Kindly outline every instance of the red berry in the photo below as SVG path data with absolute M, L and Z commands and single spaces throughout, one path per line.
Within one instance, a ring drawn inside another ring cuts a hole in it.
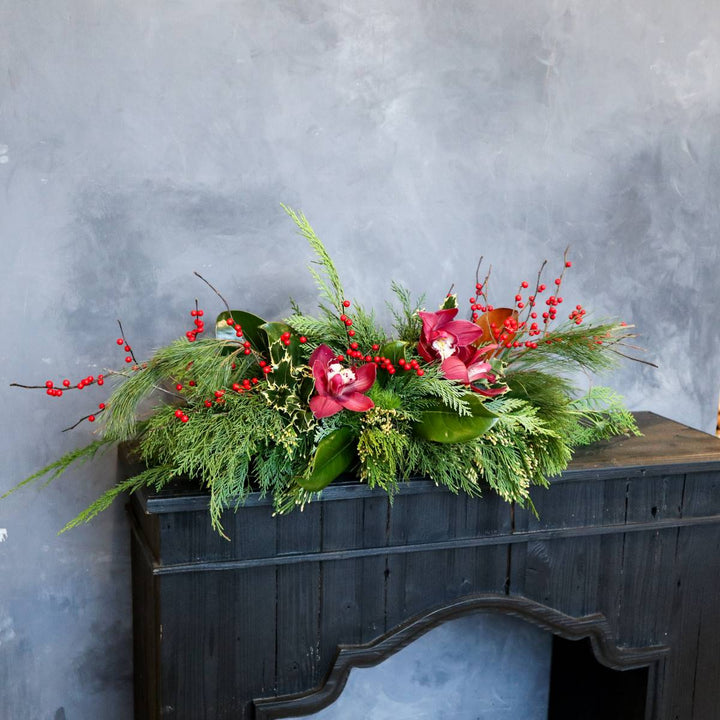
M 124 339 L 122 338 L 118 338 L 116 341 L 117 344 L 119 345 L 123 345 L 124 343 Z
M 226 324 L 229 326 L 234 326 L 234 321 L 232 317 L 231 317 L 226 320 Z
M 175 416 L 175 417 L 179 418 L 183 415 L 183 411 L 180 409 L 176 409 L 174 414 Z
M 377 344 L 373 344 L 372 346 L 372 350 L 376 351 L 380 349 L 378 348 L 381 347 Z
M 104 410 L 106 406 L 105 403 L 99 403 L 98 407 L 100 410 Z
M 189 417 L 185 414 L 180 418 L 181 422 L 186 423 L 189 421 Z
M 555 285 L 559 286 L 561 284 L 561 280 L 560 278 L 556 278 L 554 281 Z
M 343 322 L 346 322 L 348 318 L 347 317 L 345 314 L 341 314 L 340 316 L 340 320 Z
M 54 384 L 51 380 L 47 380 L 45 384 L 45 387 L 49 389 L 52 388 L 53 388 Z
M 205 407 L 209 407 L 208 408 L 212 406 L 212 402 L 211 401 L 206 399 L 204 402 Z
M 424 371 L 422 368 L 418 368 L 416 371 L 417 376 L 422 376 L 424 375 Z
M 521 287 L 524 288 L 528 288 L 528 286 L 529 286 L 527 281 L 523 281 L 521 284 Z
M 344 300 L 343 302 L 343 306 L 346 308 L 350 307 L 351 304 L 349 300 Z
M 176 385 L 176 389 L 177 391 L 181 391 L 183 389 L 183 385 L 179 383 L 177 384 Z
M 88 419 L 89 422 L 94 422 L 96 418 L 95 417 L 94 415 L 89 415 L 87 419 Z
M 546 285 L 542 284 L 538 286 L 538 291 L 540 292 L 544 292 L 546 289 Z
M 307 342 L 307 338 L 304 336 L 300 336 L 299 338 L 299 342 L 302 344 L 306 343 Z
M 572 263 L 571 261 L 567 261 L 565 264 L 565 267 L 568 268 L 572 267 Z
M 355 336 L 355 334 L 356 334 L 354 330 L 350 329 L 348 332 L 348 335 L 351 337 Z

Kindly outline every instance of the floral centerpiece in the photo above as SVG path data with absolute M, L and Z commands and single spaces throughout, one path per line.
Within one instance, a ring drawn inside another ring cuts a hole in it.
M 144 469 L 116 485 L 67 525 L 66 529 L 92 518 L 121 494 L 148 487 L 158 491 L 179 476 L 194 479 L 210 492 L 210 515 L 213 526 L 222 534 L 221 515 L 228 506 L 238 508 L 251 491 L 272 496 L 276 512 L 285 513 L 309 501 L 340 475 L 352 473 L 363 482 L 393 494 L 402 482 L 421 475 L 456 492 L 477 496 L 489 488 L 507 500 L 531 507 L 530 486 L 543 485 L 566 468 L 575 447 L 618 434 L 638 432 L 632 417 L 613 390 L 596 386 L 579 395 L 568 376 L 578 369 L 594 372 L 610 369 L 625 350 L 632 329 L 620 321 L 588 322 L 581 304 L 563 313 L 561 290 L 564 274 L 571 265 L 566 253 L 560 273 L 546 286 L 542 266 L 534 282 L 520 282 L 512 307 L 494 308 L 488 295 L 489 273 L 481 280 L 479 263 L 466 320 L 462 318 L 457 296 L 450 291 L 435 310 L 425 309 L 423 297 L 415 303 L 407 290 L 395 284 L 394 333 L 389 337 L 372 312 L 347 299 L 332 260 L 302 213 L 285 208 L 318 258 L 309 269 L 323 295 L 316 315 L 305 314 L 294 302 L 288 319 L 269 322 L 246 310 L 234 310 L 208 281 L 202 278 L 226 306 L 214 322 L 214 337 L 207 337 L 203 310 L 195 303 L 190 331 L 144 361 L 138 360 L 124 333 L 116 341 L 124 353 L 125 368 L 71 382 L 67 379 L 19 387 L 42 388 L 52 398 L 93 385 L 115 384 L 110 396 L 80 422 L 98 423 L 97 439 L 85 447 L 72 451 L 20 483 L 17 488 L 43 476 L 56 477 L 74 463 L 82 462 L 120 443 L 131 441 Z

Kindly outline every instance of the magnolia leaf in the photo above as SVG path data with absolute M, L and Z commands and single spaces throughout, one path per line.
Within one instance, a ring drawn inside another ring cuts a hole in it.
M 475 439 L 489 430 L 497 420 L 498 416 L 487 408 L 477 395 L 468 392 L 462 399 L 470 405 L 472 416 L 461 416 L 439 401 L 431 408 L 422 412 L 419 420 L 414 426 L 415 433 L 420 437 L 430 441 L 442 443 L 452 443 L 465 442 Z
M 397 366 L 400 359 L 407 360 L 406 351 L 408 343 L 401 341 L 392 341 L 394 342 L 389 342 L 382 346 L 379 351 L 379 356 L 388 358 L 391 361 L 393 365 Z
M 243 311 L 233 310 L 229 312 L 226 311 L 219 314 L 216 320 L 216 326 L 215 330 L 217 339 L 230 340 L 236 342 L 246 340 L 251 343 L 253 349 L 263 354 L 267 351 L 268 345 L 265 334 L 260 331 L 261 326 L 266 324 L 265 320 L 253 314 Z M 242 338 L 238 337 L 233 327 L 228 325 L 227 321 L 231 316 L 234 322 L 241 325 L 243 334 Z
M 335 430 L 321 440 L 318 444 L 316 452 L 311 465 L 312 469 L 309 475 L 294 478 L 303 489 L 313 492 L 317 492 L 323 489 L 341 474 L 349 469 L 355 459 L 356 451 L 355 434 L 347 427 L 342 427 Z
M 457 294 L 448 293 L 444 300 L 440 306 L 440 310 L 449 309 L 453 309 L 458 307 Z
M 494 308 L 494 309 L 484 313 L 474 323 L 482 329 L 483 333 L 481 337 L 472 344 L 478 347 L 498 342 L 493 332 L 493 328 L 506 336 L 505 340 L 499 343 L 499 347 L 495 350 L 487 354 L 487 359 L 494 357 L 504 350 L 504 345 L 508 343 L 512 343 L 517 333 L 506 328 L 505 323 L 508 319 L 517 323 L 519 319 L 517 310 L 510 308 Z

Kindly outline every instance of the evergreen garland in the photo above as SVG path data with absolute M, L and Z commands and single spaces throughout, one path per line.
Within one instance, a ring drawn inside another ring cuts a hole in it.
M 310 270 L 322 296 L 319 315 L 306 315 L 293 302 L 293 314 L 282 322 L 267 322 L 245 311 L 226 310 L 216 320 L 216 338 L 198 338 L 204 329 L 201 310 L 194 311 L 196 329 L 125 371 L 106 374 L 116 385 L 99 416 L 100 438 L 84 448 L 74 450 L 21 482 L 19 488 L 46 475 L 53 479 L 71 466 L 121 442 L 132 442 L 146 469 L 114 486 L 64 528 L 88 521 L 120 495 L 144 487 L 160 490 L 175 478 L 192 478 L 209 491 L 211 523 L 221 534 L 224 509 L 240 507 L 251 491 L 272 496 L 276 513 L 285 513 L 314 499 L 337 475 L 350 471 L 368 485 L 394 494 L 403 480 L 427 476 L 452 491 L 478 496 L 488 488 L 507 500 L 531 507 L 530 488 L 565 470 L 575 447 L 624 433 L 637 433 L 635 421 L 615 392 L 598 386 L 580 395 L 566 376 L 573 371 L 599 372 L 612 368 L 632 336 L 629 326 L 616 322 L 588 323 L 579 305 L 556 329 L 531 323 L 529 309 L 543 289 L 538 280 L 523 320 L 523 301 L 499 315 L 487 304 L 486 283 L 478 282 L 472 310 L 473 323 L 455 319 L 458 301 L 450 294 L 437 312 L 427 312 L 398 284 L 391 285 L 400 307 L 392 307 L 395 337 L 389 340 L 373 314 L 347 301 L 333 261 L 301 212 L 285 209 L 317 256 Z M 47 392 L 58 392 L 48 380 Z

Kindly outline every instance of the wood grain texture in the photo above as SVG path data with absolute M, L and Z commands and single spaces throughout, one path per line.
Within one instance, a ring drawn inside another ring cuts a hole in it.
M 301 512 L 275 518 L 265 502 L 251 502 L 225 519 L 233 542 L 219 539 L 207 523 L 206 497 L 186 491 L 134 501 L 133 575 L 136 600 L 136 718 L 252 719 L 253 700 L 296 694 L 303 696 L 328 678 L 340 646 L 368 646 L 403 629 L 409 621 L 451 607 L 469 607 L 481 597 L 506 598 L 570 618 L 602 618 L 605 663 L 633 648 L 669 648 L 666 661 L 645 660 L 645 720 L 707 720 L 720 716 L 720 497 L 720 441 L 651 415 L 641 417 L 645 438 L 620 440 L 587 450 L 566 474 L 532 494 L 540 517 L 505 504 L 492 494 L 480 501 L 453 495 L 424 480 L 413 482 L 390 503 L 385 495 L 348 482 Z M 655 452 L 664 462 L 647 460 Z

